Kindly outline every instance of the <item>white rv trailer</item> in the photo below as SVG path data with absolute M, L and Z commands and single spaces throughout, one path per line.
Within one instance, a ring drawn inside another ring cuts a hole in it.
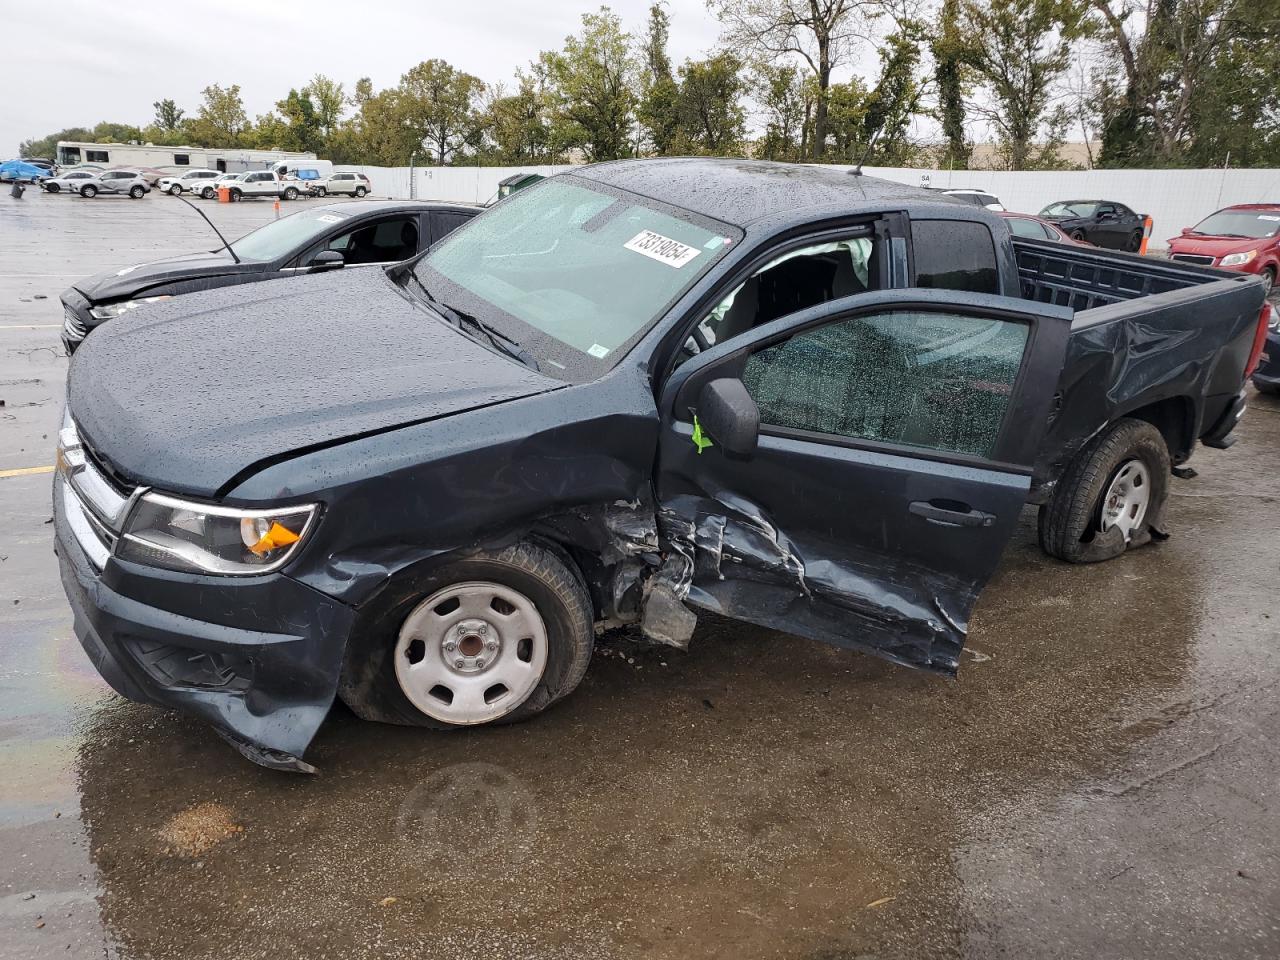
M 213 169 L 229 173 L 272 168 L 283 163 L 295 165 L 300 161 L 317 159 L 315 153 L 233 148 L 212 148 L 181 146 L 157 146 L 152 144 L 96 143 L 59 141 L 57 145 L 57 163 L 64 167 L 80 164 L 94 164 L 104 168 L 137 167 L 180 170 L 185 167 Z

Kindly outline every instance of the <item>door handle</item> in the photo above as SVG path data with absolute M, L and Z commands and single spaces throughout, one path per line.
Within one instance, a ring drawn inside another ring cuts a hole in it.
M 927 501 L 914 501 L 909 504 L 909 512 L 922 517 L 929 522 L 940 525 L 958 527 L 984 527 L 994 525 L 995 515 L 970 509 L 966 504 L 956 504 L 952 507 L 943 507 Z

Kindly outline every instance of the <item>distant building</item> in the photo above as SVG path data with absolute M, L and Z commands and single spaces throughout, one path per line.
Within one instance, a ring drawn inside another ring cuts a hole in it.
M 268 169 L 280 162 L 316 159 L 316 153 L 273 150 L 255 150 L 236 148 L 213 148 L 182 146 L 157 146 L 152 144 L 98 143 L 59 141 L 57 145 L 57 163 L 64 167 L 80 164 L 92 164 L 104 167 L 140 167 L 160 169 L 206 168 L 232 173 L 255 169 Z

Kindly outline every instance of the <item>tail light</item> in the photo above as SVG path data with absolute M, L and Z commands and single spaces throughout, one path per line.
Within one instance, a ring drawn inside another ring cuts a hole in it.
M 1244 372 L 1245 379 L 1249 379 L 1258 367 L 1268 331 L 1271 326 L 1276 323 L 1275 310 L 1270 303 L 1265 301 L 1260 312 L 1255 337 Z

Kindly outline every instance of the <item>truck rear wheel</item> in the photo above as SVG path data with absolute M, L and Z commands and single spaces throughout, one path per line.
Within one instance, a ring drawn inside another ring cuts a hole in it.
M 533 716 L 572 692 L 584 676 L 593 649 L 592 606 L 581 580 L 550 551 L 530 543 L 520 543 L 499 551 L 485 551 L 392 585 L 378 609 L 349 642 L 338 692 L 345 703 L 363 719 L 439 729 L 521 721 Z
M 1049 501 L 1040 508 L 1038 521 L 1039 543 L 1051 555 L 1074 564 L 1109 560 L 1128 550 L 1162 538 L 1162 521 L 1167 498 L 1171 463 L 1168 449 L 1160 432 L 1146 421 L 1127 418 L 1116 421 L 1078 453 L 1059 482 Z

